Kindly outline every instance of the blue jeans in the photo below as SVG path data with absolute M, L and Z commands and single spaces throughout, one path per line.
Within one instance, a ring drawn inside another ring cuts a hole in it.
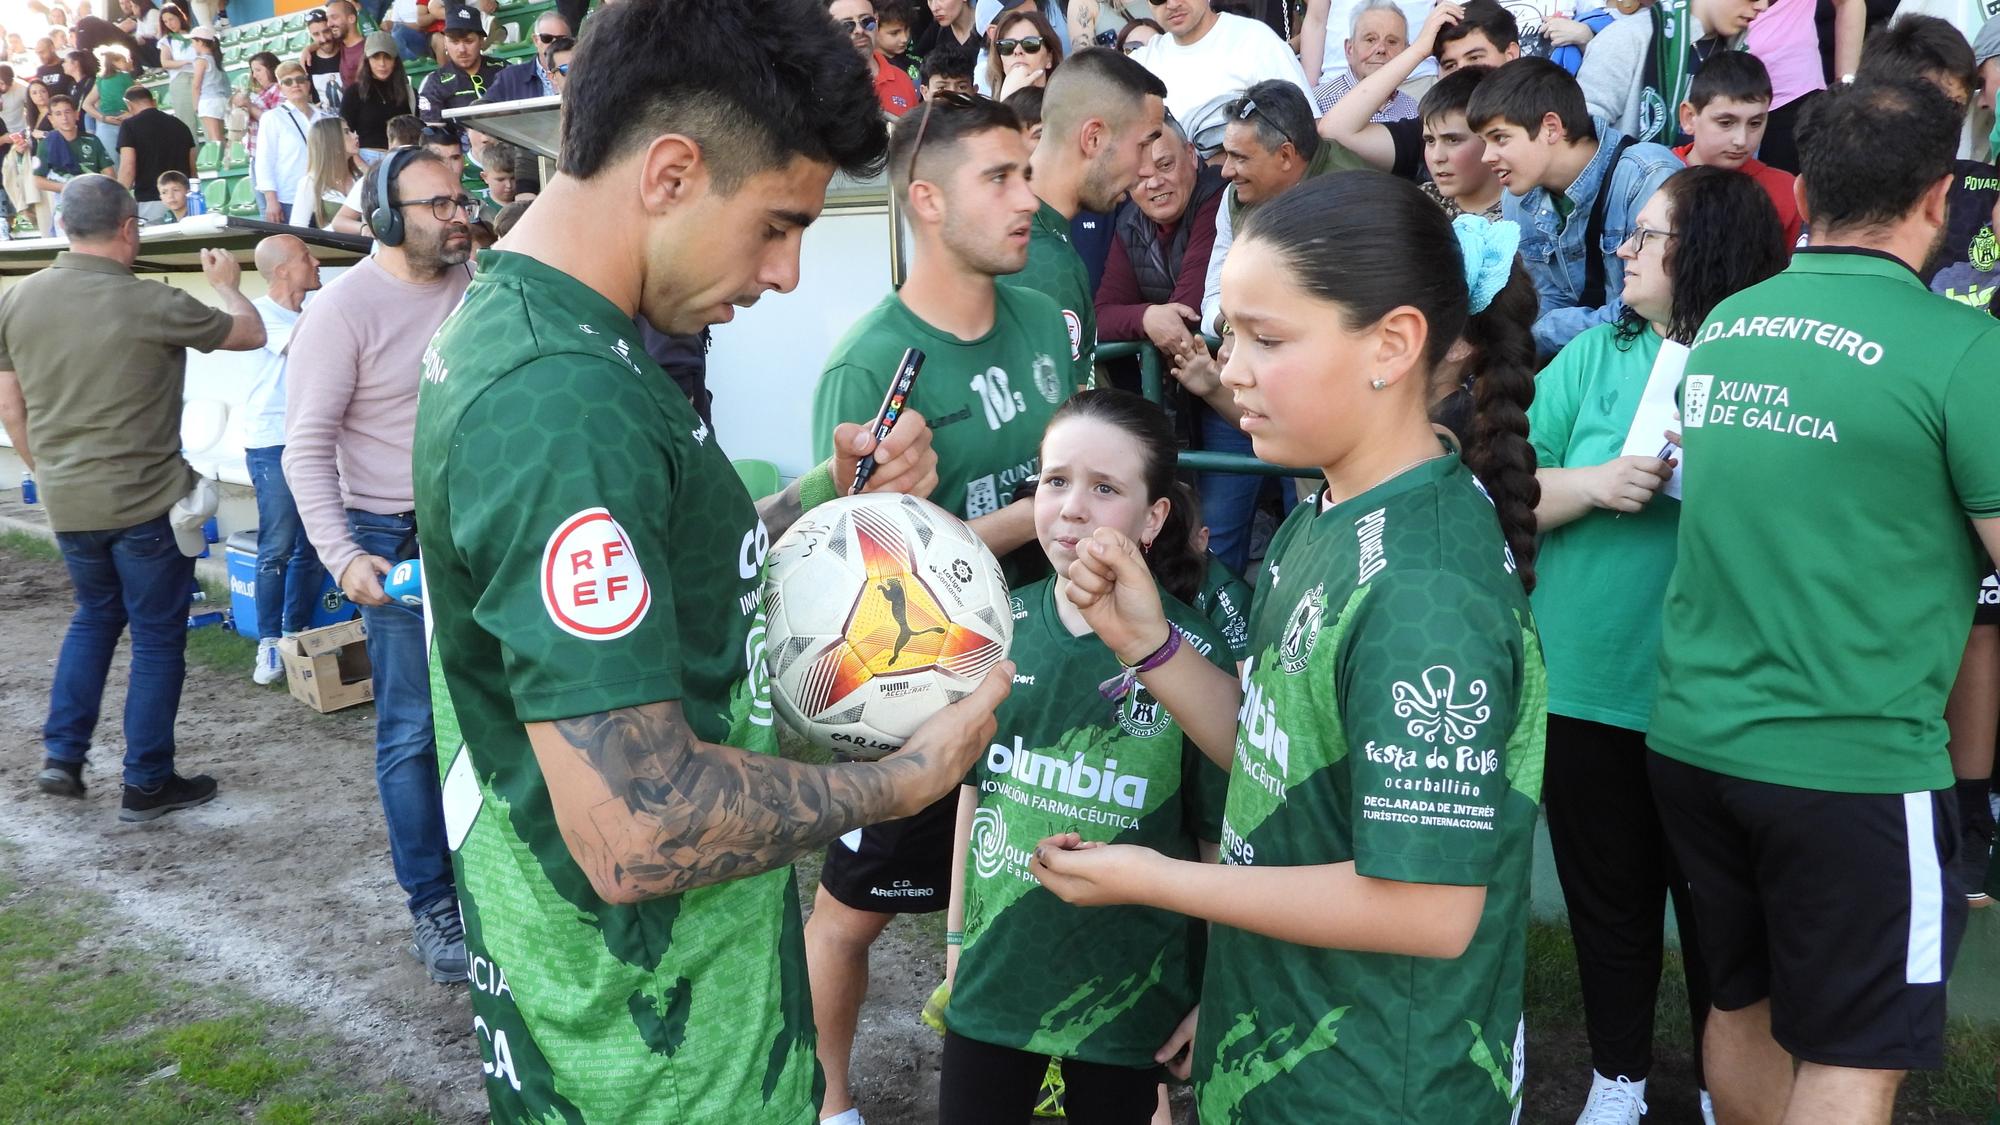
M 360 606 L 367 633 L 367 650 L 372 666 L 376 714 L 376 776 L 389 836 L 394 872 L 413 914 L 456 891 L 446 838 L 432 716 L 425 634 L 421 615 L 407 606 Z M 346 514 L 355 544 L 363 551 L 395 563 L 419 556 L 414 521 L 410 515 L 381 515 L 350 509 Z
M 77 608 L 60 649 L 43 736 L 48 758 L 81 764 L 86 758 L 99 717 L 105 681 L 121 634 L 130 626 L 132 649 L 123 721 L 125 743 L 124 784 L 150 789 L 164 783 L 174 771 L 174 729 L 185 673 L 186 626 L 195 562 L 180 552 L 165 514 L 125 529 L 57 533 L 57 541 L 73 585 Z
M 428 59 L 432 55 L 430 37 L 418 28 L 399 22 L 391 29 L 391 33 L 402 52 L 404 58 L 410 60 Z
M 121 128 L 119 124 L 110 123 L 96 118 L 92 118 L 92 131 L 106 148 L 107 153 L 114 155 L 118 153 L 118 142 Z
M 1259 501 L 1266 487 L 1275 484 L 1275 478 L 1251 474 L 1204 472 L 1198 475 L 1198 489 L 1202 503 L 1204 522 L 1210 531 L 1209 550 L 1235 573 L 1242 574 L 1247 566 L 1252 530 Z M 1202 448 L 1206 451 L 1253 454 L 1251 439 L 1233 424 L 1204 405 L 1200 410 Z
M 272 639 L 309 628 L 324 581 L 324 570 L 304 531 L 281 464 L 283 446 L 245 449 L 245 459 L 255 494 L 258 516 L 258 540 L 256 594 L 257 627 L 259 639 Z

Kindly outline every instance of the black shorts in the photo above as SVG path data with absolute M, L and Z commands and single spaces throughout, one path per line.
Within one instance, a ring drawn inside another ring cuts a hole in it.
M 1769 998 L 1774 1038 L 1800 1060 L 1826 1065 L 1871 1069 L 1936 1069 L 1943 1064 L 1947 975 L 1965 925 L 1967 905 L 1963 894 L 1949 892 L 1945 872 L 1960 844 L 1954 791 L 1862 794 L 1824 792 L 1729 777 L 1651 752 L 1649 770 L 1664 829 L 1687 876 L 1716 1009 L 1732 1012 Z
M 1989 573 L 1983 577 L 1977 595 L 1973 620 L 1973 625 L 2000 625 L 2000 573 Z
M 913 817 L 878 823 L 840 837 L 828 846 L 820 884 L 836 900 L 853 909 L 892 914 L 937 912 L 947 908 L 959 790 L 955 789 Z

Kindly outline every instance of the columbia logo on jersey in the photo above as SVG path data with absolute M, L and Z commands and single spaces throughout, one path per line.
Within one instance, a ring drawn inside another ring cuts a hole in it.
M 1254 657 L 1245 662 L 1241 675 L 1243 694 L 1238 716 L 1239 732 L 1236 759 L 1243 775 L 1282 800 L 1284 796 L 1289 762 L 1289 736 L 1277 722 L 1276 703 L 1252 677 L 1255 661 Z
M 1148 779 L 1141 776 L 1117 774 L 1117 759 L 1106 759 L 1101 768 L 1087 763 L 1080 751 L 1070 761 L 1026 749 L 1020 736 L 1016 736 L 1011 746 L 991 744 L 986 762 L 988 770 L 997 777 L 1011 777 L 1025 785 L 1088 800 L 1107 801 L 1136 811 L 1144 808 Z

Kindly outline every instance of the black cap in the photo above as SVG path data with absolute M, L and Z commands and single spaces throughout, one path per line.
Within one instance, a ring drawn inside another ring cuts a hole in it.
M 447 9 L 444 27 L 444 31 L 448 33 L 456 31 L 472 31 L 484 34 L 485 30 L 484 24 L 477 9 L 468 3 L 456 3 Z

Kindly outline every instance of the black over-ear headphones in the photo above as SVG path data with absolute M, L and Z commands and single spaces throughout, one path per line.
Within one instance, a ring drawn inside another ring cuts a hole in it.
M 420 149 L 407 148 L 394 150 L 385 155 L 376 165 L 377 191 L 375 206 L 368 216 L 369 226 L 376 240 L 382 245 L 392 247 L 399 246 L 405 239 L 405 222 L 394 193 L 394 182 L 402 169 Z

